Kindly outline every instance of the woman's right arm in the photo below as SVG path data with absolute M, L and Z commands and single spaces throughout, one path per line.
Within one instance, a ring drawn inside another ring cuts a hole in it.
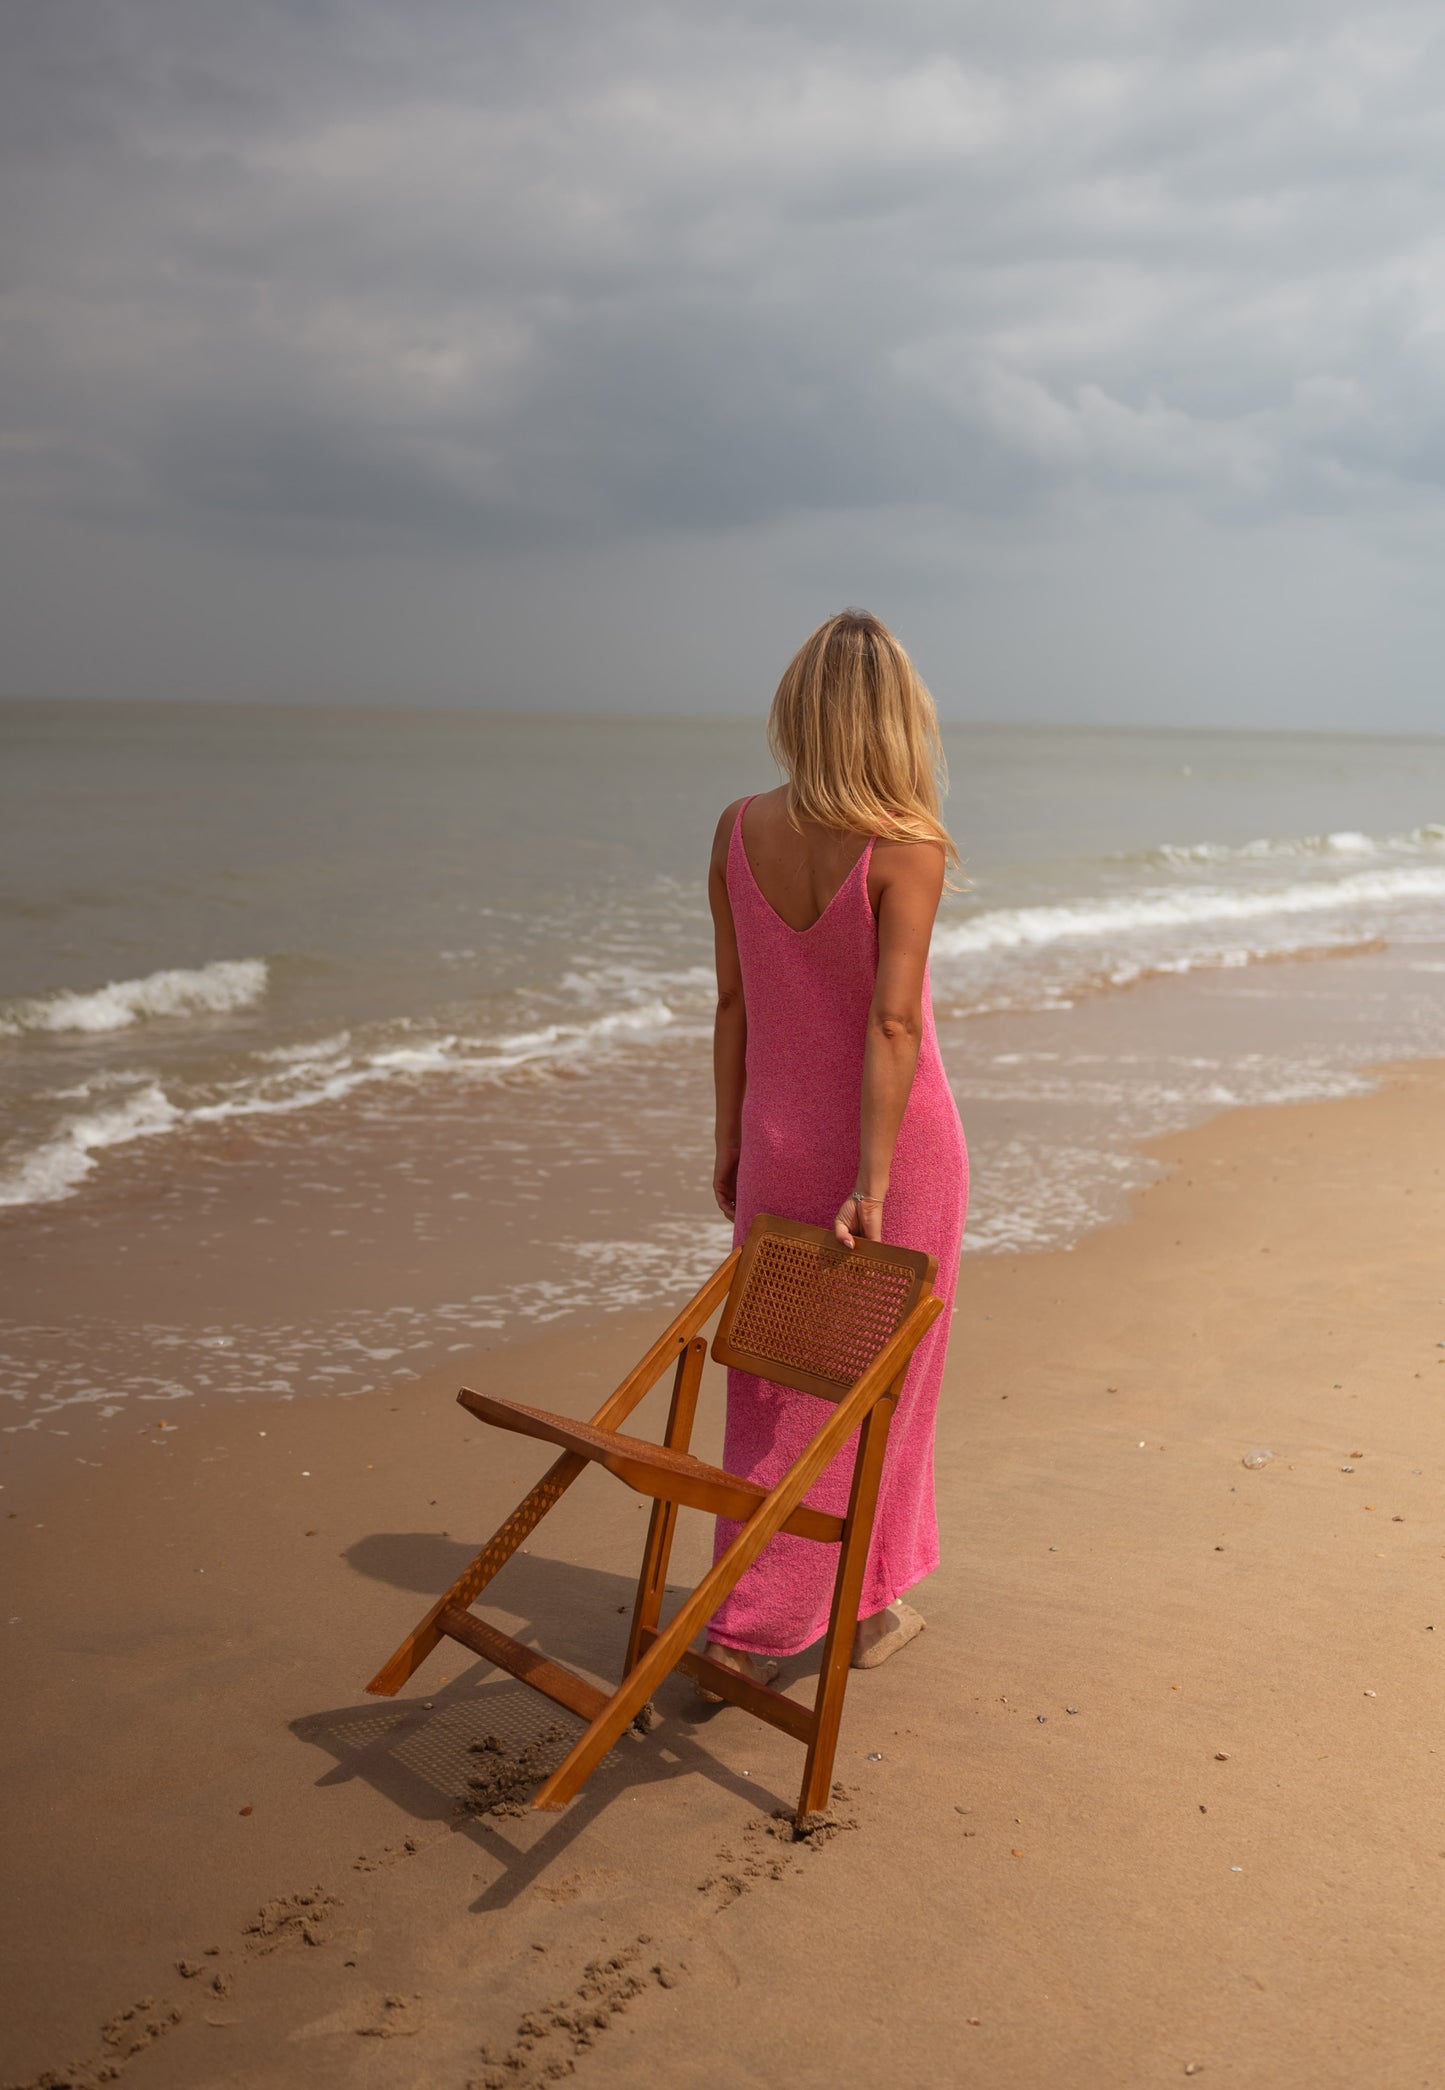
M 732 832 L 742 800 L 724 810 L 715 833 L 709 870 L 709 898 L 714 927 L 717 998 L 714 1032 L 714 1053 L 716 1162 L 712 1189 L 719 1208 L 730 1221 L 736 1217 L 736 1178 L 741 1149 L 742 1106 L 746 1082 L 745 1060 L 747 1027 L 740 960 L 727 886 L 727 864 Z
M 878 907 L 878 965 L 866 1036 L 861 1101 L 856 1195 L 846 1199 L 833 1224 L 839 1240 L 850 1246 L 857 1235 L 880 1241 L 893 1152 L 914 1081 L 921 1043 L 923 985 L 934 921 L 944 882 L 945 862 L 942 848 L 927 842 L 876 843 L 874 853 L 882 878 Z

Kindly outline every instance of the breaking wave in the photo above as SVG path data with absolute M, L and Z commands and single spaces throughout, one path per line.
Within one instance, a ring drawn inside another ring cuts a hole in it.
M 1218 886 L 1166 889 L 1065 903 L 986 911 L 963 923 L 939 924 L 932 947 L 939 957 L 949 958 L 1084 940 L 1113 939 L 1123 935 L 1322 914 L 1417 898 L 1445 900 L 1445 867 L 1412 866 L 1267 888 L 1233 889 Z
M 1375 837 L 1353 830 L 1284 838 L 1262 838 L 1242 844 L 1225 844 L 1206 841 L 1192 844 L 1163 844 L 1149 850 L 1117 857 L 1113 861 L 1156 864 L 1173 867 L 1201 864 L 1247 863 L 1263 860 L 1363 860 L 1375 857 L 1393 857 L 1445 850 L 1445 824 L 1431 823 L 1398 834 Z
M 420 1037 L 415 1041 L 357 1047 L 346 1032 L 313 1045 L 284 1048 L 259 1056 L 272 1064 L 259 1076 L 253 1074 L 228 1085 L 228 1093 L 187 1109 L 186 1121 L 199 1124 L 255 1115 L 284 1114 L 340 1099 L 359 1089 L 404 1078 L 446 1075 L 494 1081 L 526 1070 L 542 1071 L 550 1065 L 586 1060 L 598 1049 L 628 1037 L 641 1040 L 657 1035 L 674 1023 L 673 1010 L 663 1002 L 653 1002 L 579 1023 L 559 1022 L 489 1040 L 451 1033 Z
M 194 970 L 171 969 L 85 991 L 63 989 L 44 995 L 13 1001 L 0 1008 L 0 1035 L 17 1036 L 27 1032 L 100 1034 L 127 1029 L 148 1020 L 228 1013 L 253 1005 L 265 994 L 269 971 L 263 959 L 220 960 Z
M 0 1206 L 53 1202 L 70 1194 L 95 1168 L 95 1155 L 102 1150 L 166 1132 L 179 1123 L 183 1114 L 170 1102 L 157 1082 L 149 1082 L 114 1104 L 73 1116 L 0 1178 Z
M 458 1033 L 403 1036 L 357 1044 L 347 1031 L 316 1041 L 255 1052 L 244 1074 L 200 1086 L 173 1084 L 170 1093 L 147 1071 L 103 1073 L 73 1088 L 46 1092 L 46 1100 L 82 1105 L 56 1123 L 0 1177 L 0 1206 L 52 1202 L 69 1194 L 92 1172 L 99 1152 L 166 1132 L 246 1118 L 285 1115 L 341 1100 L 359 1090 L 436 1076 L 492 1081 L 586 1060 L 615 1044 L 659 1039 L 675 1022 L 673 1010 L 664 1002 L 654 1001 L 580 1022 L 557 1022 L 491 1039 L 470 1038 Z

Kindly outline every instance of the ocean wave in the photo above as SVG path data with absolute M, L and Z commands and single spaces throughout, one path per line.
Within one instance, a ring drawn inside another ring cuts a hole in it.
M 934 934 L 933 952 L 944 959 L 1085 940 L 1108 940 L 1150 931 L 1188 929 L 1217 924 L 1319 914 L 1415 898 L 1445 900 L 1445 867 L 1413 866 L 1268 888 L 1232 889 L 1217 887 L 1165 889 L 1058 904 L 986 911 L 965 922 L 939 925 Z
M 48 994 L 10 1002 L 0 1012 L 0 1035 L 18 1036 L 24 1033 L 106 1033 L 127 1029 L 149 1019 L 230 1013 L 254 1004 L 265 994 L 269 971 L 263 959 L 220 960 L 194 970 L 172 969 L 159 971 L 137 979 L 117 981 L 91 991 L 61 989 Z
M 1375 837 L 1355 830 L 1282 838 L 1262 838 L 1238 845 L 1205 841 L 1191 844 L 1162 844 L 1144 851 L 1119 855 L 1113 861 L 1178 866 L 1271 860 L 1350 859 L 1417 854 L 1445 849 L 1445 824 L 1430 823 L 1396 834 Z
M 183 1120 L 183 1113 L 167 1098 L 159 1084 L 150 1081 L 113 1106 L 73 1116 L 0 1179 L 0 1206 L 54 1202 L 70 1194 L 95 1166 L 94 1156 L 100 1151 L 166 1132 Z
M 345 1030 L 324 1039 L 304 1041 L 260 1050 L 255 1056 L 262 1061 L 288 1065 L 336 1053 L 345 1049 L 350 1041 L 351 1031 Z
M 576 1023 L 551 1023 L 530 1031 L 480 1039 L 453 1033 L 354 1047 L 348 1033 L 258 1052 L 248 1073 L 189 1093 L 177 1088 L 169 1095 L 149 1072 L 104 1072 L 72 1089 L 46 1092 L 43 1101 L 89 1101 L 132 1085 L 122 1099 L 53 1122 L 37 1145 L 0 1177 L 0 1206 L 47 1202 L 69 1195 L 92 1171 L 97 1151 L 161 1133 L 255 1117 L 284 1116 L 341 1100 L 359 1090 L 405 1080 L 441 1076 L 493 1082 L 588 1059 L 617 1041 L 646 1042 L 671 1029 L 675 1016 L 668 1004 L 654 1002 Z
M 311 1046 L 293 1046 L 264 1055 L 273 1064 L 266 1075 L 246 1077 L 230 1086 L 233 1092 L 213 1101 L 194 1105 L 185 1114 L 189 1122 L 201 1124 L 239 1117 L 290 1113 L 341 1099 L 359 1089 L 408 1077 L 447 1075 L 494 1081 L 525 1070 L 544 1071 L 550 1065 L 582 1059 L 621 1036 L 640 1037 L 659 1033 L 674 1022 L 673 1011 L 662 1002 L 609 1013 L 584 1023 L 551 1023 L 530 1031 L 477 1040 L 455 1032 L 353 1050 L 347 1033 Z
M 564 973 L 558 983 L 559 988 L 586 1001 L 593 1001 L 602 996 L 626 995 L 653 998 L 670 995 L 711 997 L 715 991 L 716 975 L 711 964 L 667 969 L 618 961 L 605 964 L 573 968 Z

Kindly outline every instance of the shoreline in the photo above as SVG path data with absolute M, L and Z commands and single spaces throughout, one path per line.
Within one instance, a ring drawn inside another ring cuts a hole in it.
M 537 1079 L 524 1093 L 418 1100 L 413 1115 L 374 1121 L 336 1105 L 272 1124 L 237 1122 L 192 1151 L 146 1142 L 70 1200 L 0 1213 L 10 1317 L 0 1336 L 0 1482 L 14 1489 L 36 1470 L 99 1457 L 158 1410 L 184 1429 L 207 1408 L 288 1391 L 299 1401 L 450 1368 L 447 1359 L 525 1339 L 531 1325 L 610 1325 L 662 1284 L 685 1290 L 711 1268 L 727 1232 L 711 1204 L 706 1050 L 689 1036 L 616 1066 Z M 1149 979 L 1058 1009 L 941 1019 L 940 1032 L 974 1161 L 974 1191 L 962 1262 L 1070 1246 L 1125 1217 L 1129 1196 L 1153 1177 L 1149 1145 L 1234 1104 L 1360 1091 L 1364 1064 L 1432 1049 L 1442 1034 L 1445 946 L 1438 960 L 1407 950 Z
M 1251 2090 L 1352 2090 L 1360 2080 L 1426 2082 L 1445 2041 L 1445 2006 L 1432 1979 L 1445 1848 L 1438 1798 L 1445 1622 L 1438 1600 L 1445 1467 L 1444 1060 L 1369 1069 L 1378 1087 L 1344 1099 L 1229 1111 L 1148 1144 L 1162 1176 L 1070 1251 L 965 1257 L 937 1442 L 943 1565 L 919 1593 L 930 1630 L 894 1664 L 851 1680 L 838 1768 L 850 1830 L 815 1852 L 767 1833 L 796 1780 L 795 1745 L 729 1709 L 707 1716 L 673 1679 L 654 1735 L 621 1748 L 562 1818 L 457 1818 L 485 1732 L 515 1752 L 555 1723 L 552 1709 L 469 1657 L 436 1655 L 397 1701 L 366 1700 L 363 1681 L 546 1463 L 521 1440 L 485 1434 L 454 1407 L 458 1368 L 348 1399 L 218 1403 L 114 1441 L 103 1466 L 51 1471 L 30 1509 L 5 1494 L 12 1611 L 11 1884 L 4 2070 L 25 2085 L 77 2058 L 81 2083 L 115 2061 L 133 2086 L 486 2084 L 489 2069 L 525 2090 L 566 2059 L 589 2088 L 651 2077 L 699 2090 L 719 2081 L 709 2027 L 728 2024 L 728 2081 L 862 2082 L 884 2025 L 899 2075 L 926 2085 L 1154 2084 L 1194 2067 Z M 589 1474 L 494 1586 L 484 1613 L 594 1676 L 612 1673 L 643 1521 L 637 1497 Z M 660 1310 L 457 1357 L 461 1371 L 540 1404 L 589 1413 L 660 1325 Z M 710 1366 L 696 1448 L 713 1456 L 722 1406 Z M 602 1982 L 607 2030 L 579 2049 L 574 2028 Z M 707 1557 L 703 1520 L 683 1521 L 678 1576 Z

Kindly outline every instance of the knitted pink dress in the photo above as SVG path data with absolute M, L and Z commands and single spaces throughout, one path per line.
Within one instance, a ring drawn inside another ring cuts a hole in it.
M 877 967 L 877 925 L 866 890 L 872 842 L 818 921 L 802 932 L 788 926 L 763 896 L 746 857 L 740 811 L 729 846 L 727 885 L 739 951 L 747 1021 L 746 1074 L 735 1232 L 740 1243 L 758 1211 L 828 1226 L 856 1181 L 864 1047 Z M 960 1119 L 942 1067 L 925 972 L 922 1037 L 917 1070 L 893 1157 L 883 1239 L 937 1257 L 936 1292 L 952 1306 L 966 1210 L 967 1156 Z M 934 1425 L 950 1321 L 945 1311 L 916 1351 L 891 1426 L 859 1614 L 870 1617 L 934 1569 L 938 1560 L 933 1478 Z M 710 1623 L 709 1637 L 728 1646 L 772 1656 L 792 1655 L 825 1632 L 837 1562 L 836 1547 L 781 1532 L 743 1576 Z M 724 1465 L 771 1488 L 817 1432 L 829 1404 L 735 1369 L 729 1371 Z M 805 1498 L 810 1504 L 839 1515 L 846 1510 L 856 1439 L 842 1451 Z M 740 1527 L 719 1517 L 715 1557 Z

